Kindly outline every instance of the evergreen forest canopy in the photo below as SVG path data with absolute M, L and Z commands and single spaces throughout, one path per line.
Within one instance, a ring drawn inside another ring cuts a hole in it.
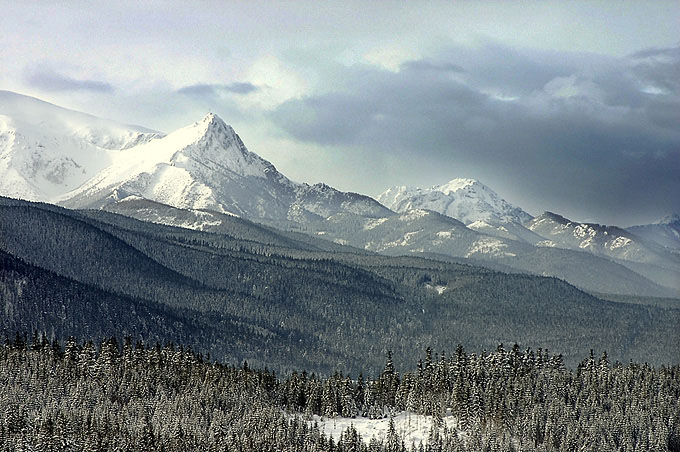
M 493 353 L 469 354 L 460 346 L 450 355 L 433 356 L 429 349 L 415 369 L 399 374 L 389 354 L 382 371 L 372 378 L 350 377 L 337 373 L 326 378 L 296 372 L 280 378 L 268 371 L 220 364 L 181 346 L 146 346 L 138 341 L 109 339 L 97 345 L 90 341 L 80 343 L 71 338 L 63 345 L 35 335 L 31 341 L 20 334 L 0 347 L 0 451 L 52 450 L 57 451 L 170 451 L 183 450 L 232 451 L 566 451 L 583 450 L 680 452 L 680 367 L 611 363 L 605 353 L 599 358 L 590 354 L 573 371 L 565 367 L 560 356 L 541 351 L 497 348 Z M 336 440 L 323 434 L 313 416 L 389 416 L 401 410 L 434 416 L 427 442 L 407 444 L 394 427 L 393 420 L 384 438 L 365 441 L 352 425 Z M 453 415 L 456 422 L 450 429 L 442 419 Z
M 73 211 L 50 205 L 0 198 L 0 300 L 2 311 L 0 330 L 12 337 L 16 331 L 43 331 L 50 340 L 72 336 L 99 339 L 112 336 L 129 336 L 150 343 L 182 343 L 223 362 L 235 364 L 245 360 L 257 367 L 289 372 L 304 370 L 329 375 L 336 371 L 376 373 L 382 366 L 382 358 L 388 350 L 394 351 L 396 365 L 405 365 L 411 350 L 446 350 L 458 343 L 477 353 L 495 348 L 498 343 L 518 343 L 562 354 L 565 365 L 575 367 L 590 349 L 608 352 L 612 360 L 646 362 L 654 365 L 678 363 L 680 309 L 674 304 L 640 304 L 633 298 L 617 303 L 597 298 L 555 278 L 506 273 L 462 264 L 411 257 L 387 257 L 336 245 L 299 234 L 285 233 L 237 218 L 223 225 L 221 233 L 209 233 L 144 222 L 102 211 Z

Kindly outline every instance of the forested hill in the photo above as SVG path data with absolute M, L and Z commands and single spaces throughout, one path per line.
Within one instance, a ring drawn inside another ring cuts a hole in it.
M 389 349 L 402 358 L 414 349 L 447 349 L 459 342 L 471 351 L 493 350 L 499 342 L 529 345 L 562 353 L 566 364 L 573 366 L 591 349 L 608 351 L 612 359 L 671 364 L 679 362 L 677 325 L 680 321 L 680 309 L 602 301 L 554 278 L 502 273 L 466 265 L 413 258 L 379 256 L 349 248 L 333 252 L 310 239 L 301 240 L 236 218 L 220 235 L 149 223 L 99 211 L 73 211 L 49 205 L 0 198 L 0 305 L 4 309 L 0 329 L 12 336 L 16 330 L 46 332 L 49 336 L 62 339 L 72 335 L 94 337 L 127 334 L 144 340 L 181 342 L 228 363 L 248 361 L 257 366 L 280 370 L 305 369 L 318 372 L 374 372 L 382 366 L 381 358 Z
M 32 340 L 20 336 L 0 346 L 0 451 L 54 450 L 59 451 L 185 451 L 190 450 L 384 452 L 558 451 L 582 450 L 679 452 L 680 448 L 680 371 L 679 366 L 654 368 L 648 365 L 611 363 L 606 355 L 586 357 L 574 371 L 564 367 L 560 357 L 541 351 L 499 348 L 492 353 L 472 354 L 459 347 L 448 355 L 433 356 L 429 351 L 405 373 L 395 368 L 389 356 L 380 374 L 364 378 L 337 374 L 324 378 L 298 371 L 282 377 L 244 365 L 236 367 L 213 362 L 181 346 L 147 346 L 127 340 L 108 339 L 98 344 L 70 339 L 64 345 L 36 336 Z M 342 422 L 370 424 L 372 419 L 389 417 L 389 427 L 384 434 L 370 438 L 352 424 L 334 439 L 325 434 L 324 425 Z M 428 420 L 429 434 L 420 443 L 407 440 L 392 418 L 405 412 L 416 423 L 416 418 Z

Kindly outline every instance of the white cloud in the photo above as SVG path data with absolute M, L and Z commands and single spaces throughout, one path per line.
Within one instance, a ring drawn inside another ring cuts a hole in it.
M 373 49 L 363 55 L 363 60 L 371 64 L 394 72 L 398 72 L 403 64 L 408 61 L 419 59 L 420 55 L 415 51 L 409 48 L 394 44 L 387 46 L 380 46 Z
M 262 88 L 249 94 L 239 101 L 243 106 L 268 110 L 273 109 L 287 100 L 301 96 L 309 92 L 309 83 L 276 56 L 270 54 L 259 58 L 251 64 L 245 72 L 245 79 L 251 83 Z

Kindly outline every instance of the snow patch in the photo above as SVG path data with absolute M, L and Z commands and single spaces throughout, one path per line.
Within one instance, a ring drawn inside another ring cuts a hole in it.
M 436 291 L 439 295 L 443 294 L 448 288 L 447 286 L 443 285 L 432 285 L 428 283 L 424 286 L 428 289 Z
M 516 254 L 504 251 L 508 246 L 506 243 L 490 237 L 484 237 L 477 240 L 472 244 L 465 256 L 467 258 L 468 258 L 476 254 L 484 254 L 499 257 L 514 257 Z
M 385 218 L 381 218 L 373 219 L 368 220 L 363 229 L 366 230 L 371 230 L 380 225 L 386 222 L 388 219 L 386 216 Z
M 365 442 L 369 443 L 371 439 L 382 440 L 386 439 L 389 427 L 390 418 L 372 419 L 363 417 L 349 418 L 324 418 L 314 415 L 311 422 L 316 422 L 322 432 L 333 437 L 336 442 L 345 430 L 351 426 L 355 428 Z M 406 412 L 400 412 L 392 418 L 397 433 L 404 441 L 407 446 L 423 444 L 427 444 L 429 434 L 434 422 L 433 417 Z M 442 421 L 450 431 L 458 428 L 458 423 L 456 418 L 452 416 L 445 416 Z
M 422 230 L 417 230 L 419 231 L 414 231 L 405 233 L 402 239 L 386 243 L 383 247 L 383 249 L 398 247 L 403 247 L 408 246 L 414 237 L 418 234 L 422 232 Z
M 405 214 L 400 216 L 398 220 L 405 222 L 411 221 L 425 217 L 428 215 L 428 211 L 421 209 L 414 209 L 407 211 Z
M 632 240 L 626 237 L 620 236 L 619 236 L 610 243 L 609 248 L 612 250 L 619 248 L 624 247 L 632 243 Z

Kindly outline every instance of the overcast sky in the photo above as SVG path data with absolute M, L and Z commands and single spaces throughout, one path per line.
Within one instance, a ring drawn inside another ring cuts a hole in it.
M 536 215 L 550 209 L 573 219 L 624 225 L 649 222 L 680 209 L 680 1 L 663 2 L 348 2 L 178 2 L 0 1 L 0 88 L 31 95 L 66 107 L 167 132 L 198 120 L 210 110 L 235 127 L 249 149 L 268 159 L 293 180 L 312 183 L 322 181 L 341 189 L 375 196 L 393 185 L 433 186 L 457 177 L 477 178 L 511 202 Z

